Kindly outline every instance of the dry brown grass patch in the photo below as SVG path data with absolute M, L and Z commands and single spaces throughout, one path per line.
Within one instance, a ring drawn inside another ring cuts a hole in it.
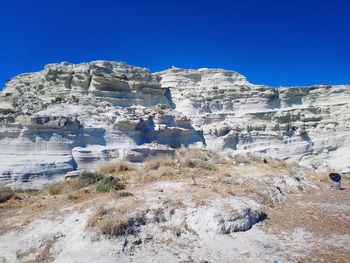
M 76 177 L 74 178 L 69 179 L 49 185 L 44 188 L 43 188 L 42 192 L 46 193 L 50 195 L 57 195 L 65 193 L 66 194 L 76 191 L 94 184 L 101 180 L 103 177 L 99 174 L 97 173 L 84 171 Z
M 99 207 L 99 208 L 95 210 L 89 218 L 86 225 L 87 228 L 91 228 L 95 230 L 98 234 L 109 236 L 109 237 L 122 235 L 124 233 L 126 226 L 126 221 L 125 219 L 120 217 L 115 210 L 110 208 L 110 209 Z
M 134 234 L 137 227 L 146 223 L 144 213 L 137 213 L 132 216 L 131 215 L 127 216 L 126 211 L 114 208 L 105 208 L 99 207 L 92 213 L 87 222 L 86 228 L 93 230 L 96 234 L 105 236 L 110 238 L 117 237 L 123 235 Z
M 167 179 L 173 179 L 181 177 L 181 174 L 176 173 L 176 171 L 174 168 L 170 167 L 159 167 L 157 170 L 143 171 L 139 174 L 138 180 L 142 182 L 149 182 Z
M 143 168 L 145 171 L 156 170 L 160 168 L 161 167 L 174 167 L 176 164 L 176 162 L 173 156 L 167 155 L 162 155 L 160 156 L 154 157 L 147 160 L 146 161 L 143 166 Z
M 67 186 L 68 185 L 68 181 L 63 181 L 65 182 L 60 182 L 52 184 L 48 186 L 43 189 L 43 192 L 45 192 L 50 195 L 55 195 L 62 194 Z
M 333 172 L 336 172 L 332 169 L 329 168 L 323 171 L 312 171 L 306 176 L 312 180 L 324 183 L 329 183 L 329 174 Z
M 101 166 L 99 170 L 100 174 L 108 176 L 116 176 L 126 172 L 128 172 L 136 170 L 136 168 L 131 163 L 125 162 L 118 162 L 114 163 L 105 163 L 105 164 Z

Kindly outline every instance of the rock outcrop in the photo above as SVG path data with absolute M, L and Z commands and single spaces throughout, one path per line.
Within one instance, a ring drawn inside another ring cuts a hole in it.
M 115 160 L 123 158 L 133 161 L 141 161 L 145 158 L 161 153 L 173 154 L 175 148 L 186 146 L 206 147 L 210 149 L 233 153 L 254 152 L 264 155 L 297 161 L 316 166 L 333 166 L 340 169 L 349 167 L 350 117 L 350 85 L 333 86 L 323 85 L 307 87 L 284 87 L 274 88 L 249 83 L 245 77 L 235 72 L 221 69 L 210 69 L 188 70 L 174 68 L 158 73 L 150 73 L 148 69 L 130 66 L 119 62 L 96 61 L 75 65 L 67 62 L 47 65 L 43 71 L 20 75 L 7 82 L 0 99 L 0 184 L 7 184 L 16 181 L 29 181 L 38 176 L 50 177 L 80 168 L 95 169 L 105 161 Z
M 272 88 L 267 86 L 250 84 L 243 76 L 235 72 L 219 69 L 210 69 L 188 70 L 173 68 L 159 73 L 163 87 L 170 88 L 175 108 L 192 120 L 193 127 L 201 131 L 209 148 L 238 152 L 257 152 L 264 155 L 293 160 L 307 164 L 313 164 L 317 167 L 322 164 L 336 166 L 336 168 L 350 165 L 349 145 L 350 135 L 349 131 L 350 107 L 350 85 L 333 86 L 329 85 L 319 85 L 307 87 L 284 87 Z

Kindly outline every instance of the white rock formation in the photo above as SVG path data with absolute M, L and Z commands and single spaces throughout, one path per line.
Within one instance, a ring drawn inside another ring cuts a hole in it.
M 235 72 L 219 69 L 210 69 L 188 70 L 173 68 L 156 74 L 162 78 L 161 83 L 163 87 L 170 88 L 175 108 L 191 119 L 194 128 L 202 131 L 205 141 L 209 148 L 239 152 L 258 152 L 264 155 L 293 160 L 308 164 L 313 163 L 317 168 L 320 164 L 334 166 L 338 168 L 350 165 L 350 150 L 349 146 L 350 134 L 350 85 L 333 86 L 329 85 L 322 85 L 307 87 L 285 87 L 273 88 L 265 86 L 251 84 L 242 76 Z
M 349 130 L 350 106 L 350 90 L 348 85 L 337 86 L 323 85 L 307 87 L 273 88 L 249 83 L 245 77 L 235 72 L 221 69 L 210 69 L 188 70 L 174 68 L 161 72 L 152 74 L 145 68 L 135 67 L 119 62 L 97 61 L 75 65 L 67 62 L 47 65 L 43 71 L 19 75 L 8 82 L 0 97 L 0 184 L 7 184 L 16 181 L 31 181 L 32 178 L 40 176 L 48 177 L 65 173 L 78 168 L 95 169 L 104 161 L 126 158 L 132 161 L 142 161 L 145 157 L 159 153 L 173 153 L 175 147 L 194 145 L 232 153 L 253 152 L 274 157 L 293 160 L 316 166 L 333 166 L 340 169 L 347 169 L 350 165 L 350 135 Z

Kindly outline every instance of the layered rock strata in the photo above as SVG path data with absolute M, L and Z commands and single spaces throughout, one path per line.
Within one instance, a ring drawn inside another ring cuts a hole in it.
M 307 164 L 313 164 L 317 167 L 321 164 L 334 166 L 338 168 L 350 165 L 350 150 L 349 146 L 350 134 L 349 124 L 350 114 L 350 85 L 344 85 L 335 86 L 329 85 L 318 85 L 307 87 L 283 87 L 273 88 L 262 85 L 254 85 L 248 82 L 245 77 L 235 72 L 219 69 L 209 69 L 189 70 L 174 68 L 156 74 L 161 77 L 162 86 L 170 89 L 176 109 L 191 119 L 194 127 L 202 132 L 206 143 L 209 148 L 238 152 L 257 152 L 263 155 L 293 160 Z
M 66 62 L 47 65 L 43 71 L 20 75 L 7 82 L 0 99 L 0 183 L 5 184 L 17 181 L 29 181 L 40 176 L 48 177 L 65 173 L 76 169 L 97 169 L 103 162 L 125 158 L 131 161 L 143 161 L 144 158 L 161 153 L 173 154 L 175 148 L 183 146 L 205 147 L 223 152 L 238 153 L 255 152 L 262 155 L 292 160 L 315 166 L 332 166 L 339 169 L 346 169 L 350 164 L 350 126 L 350 89 L 349 85 L 332 86 L 322 85 L 307 87 L 282 87 L 274 88 L 249 83 L 245 77 L 235 72 L 221 69 L 209 69 L 189 70 L 174 68 L 161 72 L 152 74 L 145 68 L 135 67 L 119 62 L 96 61 L 77 65 Z

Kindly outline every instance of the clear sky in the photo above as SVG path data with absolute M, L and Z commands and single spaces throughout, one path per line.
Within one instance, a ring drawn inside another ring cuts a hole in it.
M 235 70 L 247 76 L 248 80 L 256 84 L 283 85 L 309 85 L 321 83 L 340 84 L 350 83 L 350 0 L 344 0 L 209 0 L 94 0 L 55 0 L 0 0 L 0 87 L 4 86 L 4 81 L 20 73 L 41 70 L 45 64 L 64 61 L 76 63 L 98 60 L 109 60 L 124 61 L 133 65 L 148 67 L 152 72 L 161 70 L 174 66 L 186 68 L 217 67 Z

